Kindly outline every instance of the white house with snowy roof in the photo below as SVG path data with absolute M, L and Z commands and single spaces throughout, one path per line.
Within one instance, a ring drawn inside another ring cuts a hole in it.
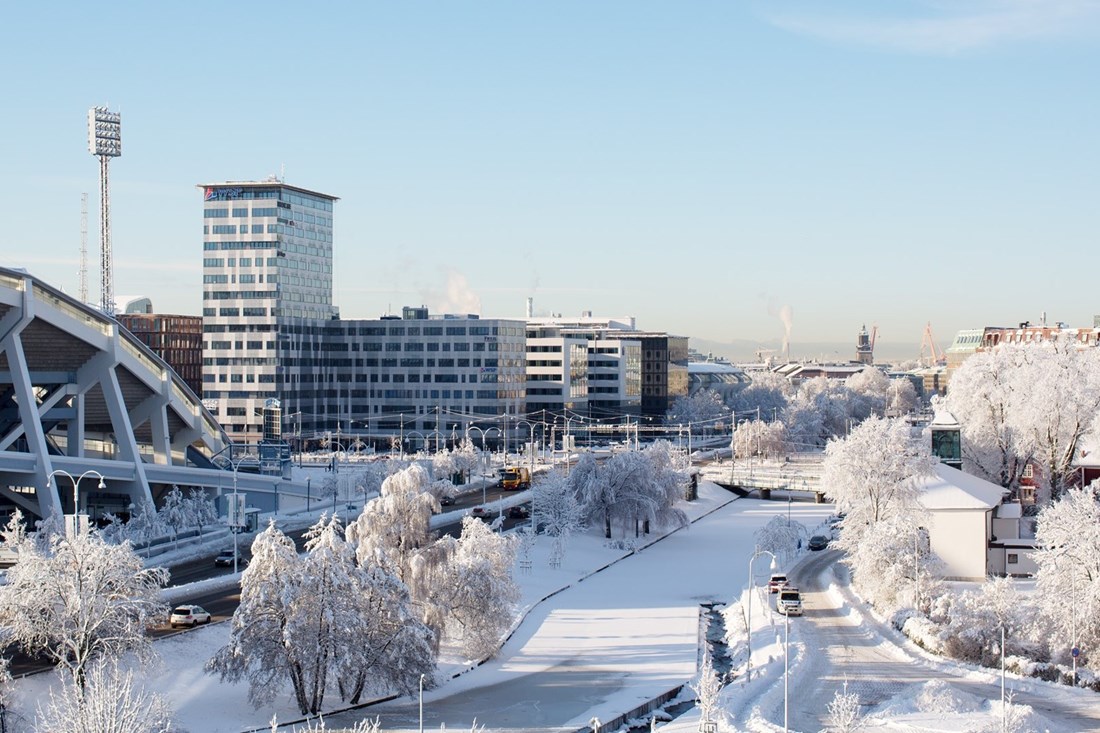
M 928 513 L 928 537 L 930 549 L 943 563 L 943 577 L 950 579 L 982 579 L 993 573 L 1004 573 L 1003 558 L 993 559 L 993 543 L 1001 541 L 1006 537 L 995 537 L 994 528 L 1005 534 L 1020 534 L 1009 520 L 1013 514 L 1018 521 L 1021 516 L 1012 508 L 1019 506 L 1003 503 L 1008 492 L 1003 487 L 938 462 L 932 474 L 920 480 L 919 502 Z

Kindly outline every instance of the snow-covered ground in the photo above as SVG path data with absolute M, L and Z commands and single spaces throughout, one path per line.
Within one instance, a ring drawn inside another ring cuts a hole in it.
M 440 664 L 438 687 L 424 693 L 425 728 L 469 728 L 472 716 L 488 731 L 505 728 L 582 728 L 594 715 L 605 721 L 694 677 L 699 641 L 699 604 L 713 600 L 740 602 L 744 595 L 755 529 L 788 510 L 787 503 L 739 499 L 710 484 L 701 485 L 699 500 L 685 507 L 694 524 L 663 539 L 642 539 L 651 545 L 637 552 L 609 547 L 597 531 L 572 538 L 560 567 L 549 567 L 550 539 L 539 537 L 516 576 L 522 590 L 522 619 L 496 659 L 479 666 L 446 649 Z M 205 663 L 228 638 L 230 625 L 222 623 L 156 641 L 157 657 L 144 672 L 148 687 L 168 699 L 180 727 L 193 733 L 263 729 L 274 717 L 287 722 L 300 719 L 288 691 L 271 707 L 256 711 L 247 703 L 247 686 L 223 683 L 202 671 Z M 769 609 L 766 592 L 753 597 L 753 681 L 746 682 L 742 674 L 722 694 L 733 721 L 747 721 L 743 730 L 780 730 L 782 721 L 783 620 Z M 988 702 L 949 688 L 915 689 L 873 710 L 874 730 L 926 731 L 967 731 L 991 719 Z M 407 699 L 328 716 L 330 728 L 382 714 L 387 729 L 416 729 L 416 700 Z M 18 681 L 13 706 L 25 712 L 47 697 L 54 675 L 44 674 Z M 816 652 L 801 639 L 801 618 L 791 625 L 792 682 Z M 813 528 L 831 512 L 830 505 L 794 504 L 791 518 Z M 524 695 L 552 689 L 557 681 L 566 692 L 537 711 L 545 724 L 537 723 Z M 698 731 L 699 715 L 695 710 L 660 728 L 672 731 Z M 744 617 L 737 605 L 726 614 L 732 637 L 744 640 Z M 736 671 L 745 665 L 743 642 L 732 646 Z M 759 584 L 771 570 L 760 560 L 753 568 Z M 567 687 L 586 677 L 590 680 L 582 695 Z M 340 702 L 334 692 L 326 699 L 334 713 Z M 885 645 L 888 641 L 877 626 L 869 631 Z M 1073 695 L 1093 695 L 1086 691 L 1058 691 Z M 777 699 L 781 716 L 774 719 Z

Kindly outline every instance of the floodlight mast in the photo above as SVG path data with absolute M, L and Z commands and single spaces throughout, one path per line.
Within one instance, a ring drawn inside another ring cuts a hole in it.
M 99 158 L 100 166 L 100 205 L 101 283 L 101 299 L 100 308 L 105 314 L 113 316 L 115 310 L 113 280 L 113 260 L 111 239 L 109 181 L 109 158 L 121 156 L 121 117 L 119 113 L 110 111 L 107 107 L 96 106 L 88 111 L 88 123 L 89 152 Z

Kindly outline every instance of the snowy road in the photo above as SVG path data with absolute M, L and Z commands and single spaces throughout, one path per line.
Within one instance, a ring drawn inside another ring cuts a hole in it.
M 846 570 L 837 563 L 840 553 L 829 551 L 811 554 L 792 575 L 804 592 L 805 617 L 793 621 L 800 624 L 800 635 L 807 648 L 806 659 L 792 671 L 791 689 L 790 730 L 810 732 L 822 730 L 827 705 L 847 679 L 849 692 L 858 694 L 864 710 L 894 697 L 912 692 L 912 688 L 932 680 L 943 680 L 958 689 L 986 700 L 1000 700 L 1000 685 L 983 673 L 971 674 L 966 669 L 930 663 L 889 639 L 893 634 L 869 614 L 850 613 L 850 608 L 861 607 L 848 587 Z M 1056 731 L 1100 731 L 1100 697 L 1087 692 L 1067 690 L 1045 684 L 1009 678 L 1008 687 L 1016 701 L 1030 706 L 1050 721 Z M 776 710 L 765 711 L 766 716 L 775 723 L 782 724 L 782 698 Z M 834 574 L 845 602 L 827 591 Z

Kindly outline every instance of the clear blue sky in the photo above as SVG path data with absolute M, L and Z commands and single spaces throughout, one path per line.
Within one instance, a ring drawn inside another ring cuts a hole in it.
M 880 341 L 917 344 L 928 320 L 943 346 L 957 329 L 1048 318 L 1090 327 L 1100 302 L 1093 294 L 1100 227 L 1100 3 L 1096 0 L 798 0 L 698 2 L 452 2 L 14 3 L 6 6 L 0 34 L 0 64 L 4 70 L 3 259 L 76 293 L 81 191 L 89 193 L 90 296 L 98 301 L 98 167 L 86 148 L 86 110 L 105 102 L 123 113 L 124 156 L 111 164 L 116 294 L 151 295 L 159 312 L 201 312 L 201 182 L 263 178 L 285 169 L 286 182 L 336 195 L 336 299 L 345 317 L 373 317 L 407 303 L 492 316 L 521 316 L 530 295 L 537 311 L 638 317 L 639 325 L 716 341 L 781 339 L 780 310 L 792 313 L 792 341 L 852 341 L 859 325 L 878 323 Z

